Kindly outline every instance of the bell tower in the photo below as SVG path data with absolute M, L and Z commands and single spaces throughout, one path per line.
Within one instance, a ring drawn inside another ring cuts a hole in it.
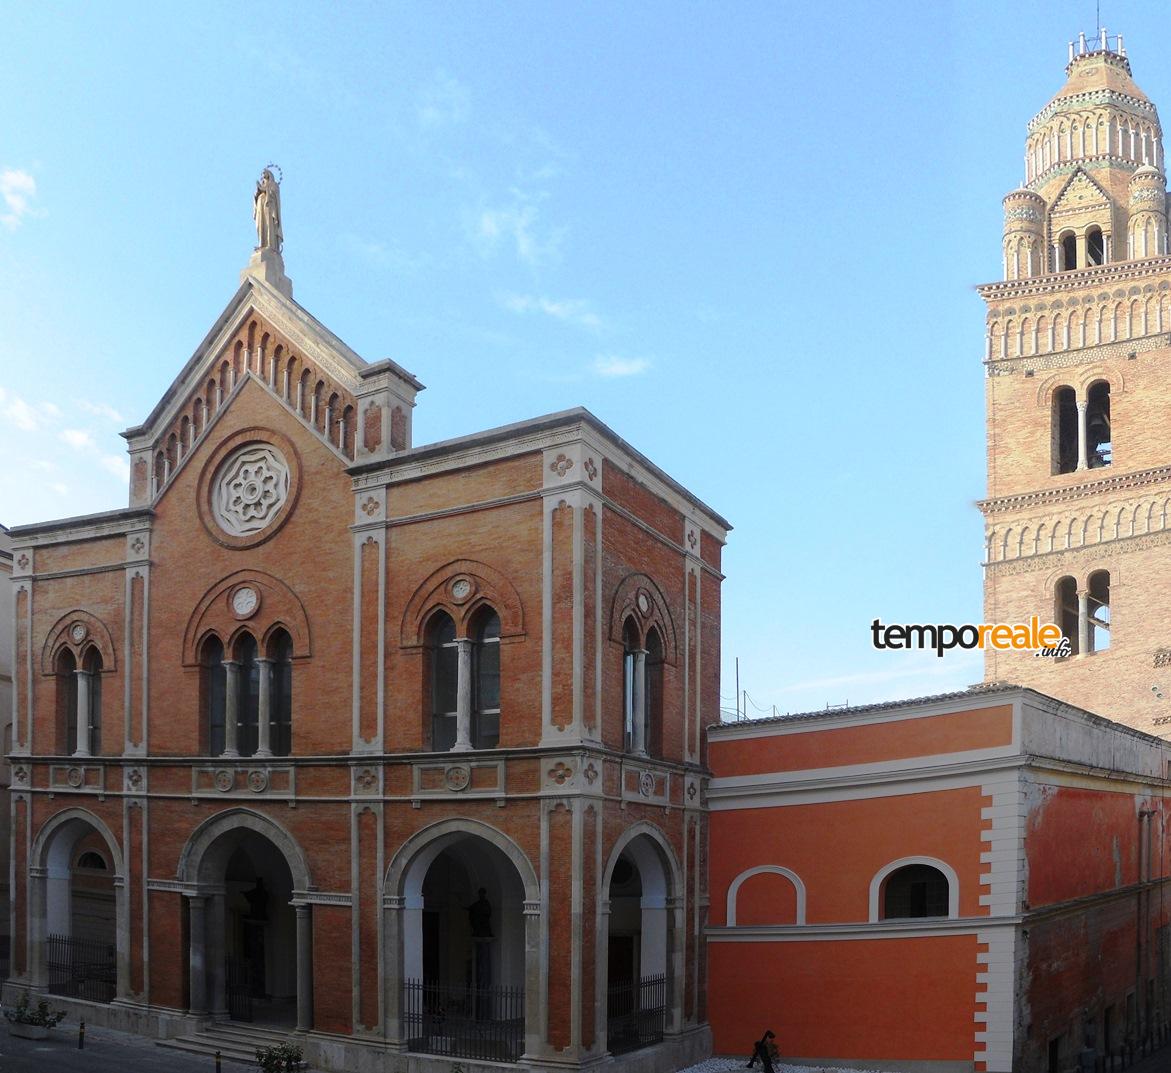
M 977 288 L 987 304 L 986 375 L 988 489 L 981 507 L 985 520 L 985 622 L 1020 622 L 1037 615 L 1060 626 L 1071 653 L 1063 658 L 986 651 L 985 679 L 1025 685 L 1143 730 L 1171 737 L 1171 257 L 1168 253 L 1166 173 L 1161 128 L 1156 109 L 1134 82 L 1122 37 L 1099 36 L 1070 43 L 1065 85 L 1027 125 L 1023 185 L 1004 197 L 1003 280 Z

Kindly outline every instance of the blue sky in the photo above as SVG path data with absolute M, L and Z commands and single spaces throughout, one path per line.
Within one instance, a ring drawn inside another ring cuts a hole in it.
M 287 266 L 299 301 L 370 361 L 392 356 L 427 384 L 414 417 L 417 444 L 584 404 L 735 524 L 725 556 L 723 694 L 732 705 L 734 656 L 753 705 L 794 711 L 942 691 L 980 680 L 979 659 L 873 652 L 869 621 L 980 621 L 983 457 L 982 305 L 971 286 L 999 275 L 1000 197 L 1020 183 L 1025 123 L 1063 83 L 1067 40 L 1094 25 L 1093 3 L 851 3 L 831 5 L 682 3 L 3 5 L 0 81 L 0 521 L 10 525 L 121 506 L 126 500 L 123 428 L 144 418 L 231 296 L 253 244 L 251 189 L 265 162 L 281 164 Z M 1139 86 L 1171 108 L 1171 72 L 1157 57 L 1168 26 L 1165 4 L 1106 4 L 1102 21 L 1125 36 Z

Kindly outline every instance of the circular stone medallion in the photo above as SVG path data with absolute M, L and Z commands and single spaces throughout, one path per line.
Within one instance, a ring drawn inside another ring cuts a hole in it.
M 212 482 L 211 499 L 212 514 L 217 524 L 230 536 L 239 537 L 248 536 L 264 529 L 273 522 L 288 499 L 290 487 L 290 470 L 284 455 L 271 444 L 252 443 L 235 450 L 221 465 Z
M 467 599 L 472 594 L 472 585 L 469 579 L 465 578 L 459 578 L 452 583 L 451 593 L 454 600 L 461 602 Z
M 648 771 L 643 771 L 639 780 L 639 791 L 642 796 L 649 797 L 654 793 L 655 787 L 655 780 L 653 774 Z
M 254 614 L 259 605 L 259 594 L 255 588 L 246 585 L 238 588 L 231 594 L 231 607 L 234 614 L 240 618 L 246 618 Z
M 84 640 L 88 633 L 87 627 L 81 621 L 73 624 L 70 630 L 70 637 L 75 643 L 79 643 Z

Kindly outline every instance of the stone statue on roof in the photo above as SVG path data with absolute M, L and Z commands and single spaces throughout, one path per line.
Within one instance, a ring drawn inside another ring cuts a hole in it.
M 257 184 L 254 199 L 253 215 L 258 237 L 257 250 L 269 249 L 279 254 L 283 245 L 279 188 L 279 184 L 270 168 L 266 166 Z

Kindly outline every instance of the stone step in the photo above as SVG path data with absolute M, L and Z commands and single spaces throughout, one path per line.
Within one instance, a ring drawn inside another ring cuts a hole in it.
M 289 1039 L 292 1032 L 273 1028 L 237 1023 L 219 1023 L 188 1035 L 155 1041 L 158 1045 L 187 1052 L 212 1056 L 218 1051 L 222 1059 L 255 1065 L 255 1054 L 257 1047 L 271 1046 Z

